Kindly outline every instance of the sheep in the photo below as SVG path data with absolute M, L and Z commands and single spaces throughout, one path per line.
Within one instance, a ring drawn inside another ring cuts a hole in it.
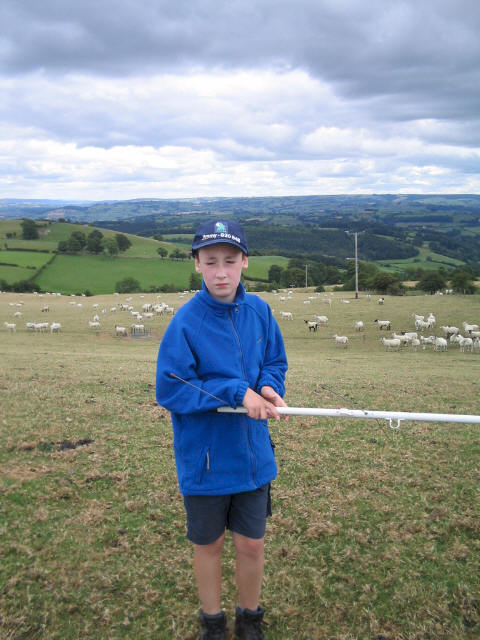
M 403 335 L 407 336 L 411 339 L 418 339 L 418 333 L 416 332 L 402 332 Z
M 122 336 L 126 337 L 127 335 L 127 328 L 123 326 L 115 325 L 115 335 L 118 336 Z
M 447 351 L 448 347 L 448 343 L 446 339 L 441 337 L 435 337 L 434 344 L 434 350 L 437 351 Z
M 364 325 L 363 321 L 359 320 L 354 322 L 354 329 L 359 332 L 363 330 L 364 329 Z
M 328 317 L 323 315 L 313 315 L 314 321 L 315 321 L 320 325 L 328 326 Z
M 391 322 L 388 320 L 379 320 L 377 319 L 373 322 L 376 322 L 378 325 L 379 330 L 384 330 L 382 329 L 389 330 L 391 329 Z
M 459 336 L 460 340 L 459 339 L 460 350 L 461 352 L 465 352 L 465 350 L 472 352 L 473 352 L 473 339 L 470 337 L 465 337 Z
M 382 297 L 378 299 L 378 303 L 379 305 L 383 305 L 384 303 L 384 298 Z
M 336 333 L 333 337 L 335 341 L 335 346 L 343 346 L 343 348 L 347 348 L 348 346 L 349 340 L 347 336 L 338 336 Z
M 330 307 L 332 303 L 332 300 L 328 298 L 322 298 L 320 301 L 325 304 L 328 304 Z
M 115 307 L 110 307 L 110 313 L 116 313 L 117 311 L 117 307 L 113 306 Z
M 435 341 L 435 336 L 432 335 L 427 337 L 423 336 L 420 337 L 421 344 L 423 344 L 425 349 L 425 347 L 426 344 L 431 344 L 433 345 Z
M 88 321 L 88 324 L 89 328 L 94 329 L 99 329 L 100 327 L 100 323 L 97 321 Z
M 384 337 L 383 336 L 380 340 L 384 345 L 387 351 L 395 350 L 398 351 L 401 345 L 401 341 L 398 337 L 396 338 L 392 338 L 388 339 Z
M 293 315 L 291 312 L 281 311 L 280 312 L 280 317 L 281 317 L 287 320 L 293 320 Z
M 12 332 L 16 332 L 16 324 L 14 323 L 3 322 L 5 326 L 7 331 Z
M 417 338 L 412 338 L 411 341 L 412 350 L 416 352 L 418 348 L 419 345 L 420 347 L 420 340 Z
M 318 327 L 318 322 L 314 321 L 311 321 L 305 320 L 303 321 L 307 324 L 309 331 L 309 332 L 313 330 L 315 333 Z
M 50 332 L 53 333 L 59 333 L 61 330 L 61 323 L 56 322 L 52 322 L 50 326 Z
M 20 311 L 16 311 L 15 313 L 14 311 L 13 317 L 16 318 L 20 318 L 22 317 L 22 313 Z
M 99 318 L 98 314 L 95 314 L 93 317 L 93 322 L 99 322 Z
M 413 313 L 412 314 L 413 319 L 414 317 L 415 324 L 418 321 L 423 321 L 425 320 L 424 315 L 420 315 Z
M 469 335 L 473 338 L 480 338 L 480 331 L 471 331 Z
M 397 339 L 399 340 L 401 344 L 406 344 L 410 342 L 411 341 L 411 337 L 405 334 L 396 334 L 394 331 L 392 334 L 392 339 Z
M 49 312 L 50 310 L 49 306 L 47 305 L 46 305 L 40 310 L 43 312 Z
M 479 329 L 479 325 L 475 324 L 470 324 L 466 322 L 463 322 L 462 324 L 466 333 L 471 334 L 472 331 L 478 331 Z
M 35 327 L 33 322 L 27 322 L 26 325 L 26 330 L 29 331 L 34 331 Z
M 433 313 L 431 311 L 427 319 L 427 323 L 429 324 L 429 328 L 433 329 L 434 328 L 435 328 L 436 323 L 436 319 Z
M 34 331 L 37 332 L 43 332 L 47 330 L 49 326 L 48 322 L 42 322 L 40 323 L 36 322 L 38 323 L 34 323 Z
M 477 352 L 478 351 L 480 351 L 480 337 L 477 336 L 474 341 L 473 346 L 473 350 Z
M 460 329 L 454 326 L 442 326 L 440 327 L 445 334 L 447 338 L 452 334 L 458 334 Z
M 422 331 L 426 330 L 431 328 L 429 322 L 424 320 L 419 319 L 415 319 L 415 329 Z
M 303 300 L 303 304 L 311 304 L 311 300 L 305 300 L 304 302 Z

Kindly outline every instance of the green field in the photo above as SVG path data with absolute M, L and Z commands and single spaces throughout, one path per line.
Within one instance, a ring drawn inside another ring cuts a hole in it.
M 86 255 L 69 255 L 59 254 L 34 281 L 45 291 L 67 294 L 89 291 L 94 294 L 106 294 L 114 292 L 116 283 L 126 277 L 132 277 L 138 280 L 144 290 L 148 291 L 151 286 L 174 285 L 187 290 L 189 284 L 190 276 L 194 271 L 193 261 L 189 260 L 182 261 L 158 258 L 157 248 L 163 246 L 170 252 L 176 248 L 183 248 L 188 254 L 188 247 L 133 235 L 125 234 L 131 241 L 131 247 L 125 252 L 115 257 Z M 14 232 L 21 236 L 20 221 L 0 221 L 0 248 L 8 244 L 9 250 L 0 250 L 0 263 L 16 264 L 18 267 L 0 265 L 0 278 L 11 284 L 34 276 L 36 272 L 19 267 L 32 266 L 39 268 L 52 258 L 52 254 L 37 252 L 41 249 L 53 252 L 57 249 L 58 242 L 68 239 L 73 231 L 81 231 L 87 235 L 95 227 L 63 223 L 47 224 L 42 232 L 42 239 L 31 241 L 16 239 L 7 239 L 5 234 Z M 274 264 L 286 267 L 289 259 L 281 256 L 252 256 L 249 261 L 248 278 L 253 279 L 267 280 L 269 267 Z M 101 229 L 105 237 L 115 237 L 116 231 Z M 13 247 L 29 248 L 33 251 L 12 251 Z
M 198 604 L 192 577 L 190 544 L 186 541 L 183 504 L 177 488 L 169 415 L 154 402 L 154 377 L 157 348 L 170 318 L 161 316 L 150 319 L 151 339 L 114 338 L 114 324 L 130 325 L 130 313 L 109 310 L 124 301 L 140 311 L 142 304 L 160 299 L 178 308 L 186 299 L 177 294 L 80 297 L 0 293 L 0 534 L 0 637 L 5 640 L 196 639 Z M 399 430 L 390 429 L 387 421 L 300 417 L 270 424 L 280 473 L 273 486 L 273 516 L 267 525 L 265 578 L 262 595 L 269 640 L 474 640 L 480 636 L 480 434 L 478 425 L 402 422 Z M 307 292 L 296 290 L 284 303 L 272 294 L 262 294 L 279 316 L 280 309 L 293 312 L 293 321 L 279 320 L 289 359 L 286 401 L 291 405 L 480 414 L 480 353 L 463 353 L 452 347 L 445 353 L 407 348 L 397 353 L 384 351 L 375 319 L 390 319 L 394 331 L 413 329 L 412 313 L 435 313 L 438 325 L 480 321 L 479 296 L 423 296 L 385 299 L 384 307 L 361 296 L 343 305 L 340 294 L 333 294 L 331 307 L 317 297 L 306 306 Z M 223 604 L 231 621 L 236 601 L 233 577 L 234 559 L 230 539 L 225 549 Z M 62 322 L 60 334 L 26 332 L 25 321 Z M 327 314 L 330 325 L 309 334 L 304 321 L 314 314 Z M 348 350 L 334 347 L 333 333 L 350 337 Z M 22 311 L 14 334 L 4 330 L 17 308 Z M 87 326 L 94 313 L 100 314 L 101 328 L 93 333 Z M 366 331 L 354 333 L 353 321 L 362 318 Z M 50 313 L 40 311 L 48 303 Z

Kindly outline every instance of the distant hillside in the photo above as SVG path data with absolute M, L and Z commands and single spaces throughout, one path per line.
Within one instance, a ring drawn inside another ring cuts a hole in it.
M 244 198 L 142 199 L 137 200 L 89 203 L 38 201 L 12 201 L 0 200 L 0 215 L 6 218 L 17 217 L 46 218 L 52 220 L 64 219 L 93 224 L 102 228 L 148 237 L 156 235 L 185 236 L 187 244 L 199 222 L 210 216 L 236 219 L 245 226 L 252 251 L 261 254 L 277 253 L 289 257 L 307 256 L 327 262 L 343 261 L 353 255 L 353 237 L 344 232 L 358 231 L 358 250 L 363 261 L 413 259 L 422 247 L 452 260 L 473 264 L 480 264 L 480 195 L 458 195 L 356 195 Z

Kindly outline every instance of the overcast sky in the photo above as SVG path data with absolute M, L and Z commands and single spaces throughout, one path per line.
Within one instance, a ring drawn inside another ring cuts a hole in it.
M 355 193 L 480 193 L 480 0 L 114 0 L 0 0 L 0 197 L 103 199 L 115 198 L 292 195 Z

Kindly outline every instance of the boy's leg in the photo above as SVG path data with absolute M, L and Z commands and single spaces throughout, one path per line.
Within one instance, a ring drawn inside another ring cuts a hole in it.
M 222 534 L 217 540 L 210 544 L 202 545 L 194 544 L 193 562 L 197 585 L 202 611 L 207 614 L 212 615 L 219 613 L 221 609 L 221 565 L 223 545 L 225 534 Z
M 255 539 L 233 532 L 233 540 L 236 553 L 236 578 L 238 594 L 238 604 L 244 609 L 255 611 L 259 605 L 260 594 L 263 577 L 264 565 L 264 538 Z

